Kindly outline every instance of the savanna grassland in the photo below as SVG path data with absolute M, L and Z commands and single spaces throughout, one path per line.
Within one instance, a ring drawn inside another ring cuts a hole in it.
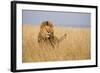
M 65 38 L 61 43 L 60 41 L 59 48 L 55 48 L 54 50 L 54 48 L 50 49 L 49 48 L 41 49 L 38 44 L 37 42 L 37 38 L 39 31 L 39 26 L 30 25 L 28 24 L 24 24 L 23 27 L 23 41 L 22 56 L 22 60 L 24 63 L 29 62 L 37 62 L 52 61 L 62 61 L 67 60 L 65 61 L 70 60 L 83 60 L 90 59 L 91 57 L 91 52 L 90 45 L 91 47 L 90 43 L 91 45 L 90 41 L 91 43 L 90 38 L 91 40 L 90 35 L 91 35 L 90 33 L 90 29 L 89 27 L 85 28 L 84 26 L 84 28 L 80 27 L 54 27 L 54 32 L 55 36 L 59 38 L 65 34 L 66 32 L 67 34 L 66 40 Z

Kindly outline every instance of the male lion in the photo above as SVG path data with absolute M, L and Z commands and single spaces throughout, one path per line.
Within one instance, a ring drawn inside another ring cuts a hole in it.
M 55 36 L 54 35 L 54 31 L 53 27 L 54 27 L 52 23 L 48 21 L 43 21 L 45 22 L 42 22 L 40 27 L 40 31 L 38 35 L 38 42 L 40 46 L 40 47 L 44 48 L 42 47 L 47 48 L 45 47 L 51 48 L 49 47 L 53 48 L 58 47 L 60 42 L 64 39 L 66 38 L 66 34 L 63 35 L 65 36 L 63 36 L 59 39 Z

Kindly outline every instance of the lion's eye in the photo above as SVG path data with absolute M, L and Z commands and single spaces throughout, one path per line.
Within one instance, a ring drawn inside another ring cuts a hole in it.
M 48 32 L 46 32 L 46 35 L 50 35 L 50 33 Z

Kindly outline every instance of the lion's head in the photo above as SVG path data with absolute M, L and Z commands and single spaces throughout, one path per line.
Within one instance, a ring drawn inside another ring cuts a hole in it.
M 41 38 L 45 39 L 49 39 L 54 37 L 54 35 L 53 24 L 52 23 L 48 21 L 45 21 L 41 23 L 40 29 L 39 36 L 41 36 Z
M 57 42 L 55 42 L 54 31 L 53 27 L 54 27 L 52 23 L 48 21 L 43 21 L 45 22 L 42 22 L 40 26 L 40 30 L 38 36 L 38 43 L 40 44 L 44 43 L 49 44 L 51 44 L 51 46 L 55 46 L 53 45 Z

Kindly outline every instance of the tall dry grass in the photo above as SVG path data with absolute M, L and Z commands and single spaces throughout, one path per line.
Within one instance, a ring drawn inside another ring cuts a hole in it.
M 81 60 L 90 59 L 91 57 L 90 41 L 90 28 L 79 28 L 73 27 L 75 28 L 69 27 L 56 27 L 54 28 L 55 36 L 57 36 L 59 38 L 65 34 L 66 32 L 67 34 L 67 35 L 66 39 L 61 42 L 59 46 L 59 48 L 54 48 L 56 49 L 52 48 L 52 49 L 47 48 L 43 49 L 44 48 L 39 48 L 37 41 L 37 38 L 39 30 L 39 26 L 27 25 L 28 24 L 24 25 L 23 26 L 23 41 L 22 56 L 22 60 L 24 63 L 27 62 L 36 62 L 51 61 L 56 61 L 71 60 Z

